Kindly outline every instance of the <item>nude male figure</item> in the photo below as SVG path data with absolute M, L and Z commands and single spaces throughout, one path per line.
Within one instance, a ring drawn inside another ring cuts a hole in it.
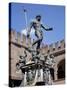
M 27 37 L 30 37 L 31 28 L 33 27 L 35 31 L 35 36 L 37 37 L 37 41 L 36 39 L 33 44 L 32 45 L 32 46 L 36 44 L 37 44 L 37 45 L 36 49 L 40 49 L 40 45 L 43 39 L 43 33 L 42 29 L 47 30 L 45 31 L 50 31 L 54 29 L 43 26 L 43 24 L 41 22 L 41 17 L 42 16 L 38 15 L 34 18 L 36 19 L 34 20 L 30 23 L 30 27 L 28 28 Z

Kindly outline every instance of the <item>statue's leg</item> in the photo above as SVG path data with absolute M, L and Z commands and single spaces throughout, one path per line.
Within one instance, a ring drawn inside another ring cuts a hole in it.
M 34 41 L 32 45 L 32 46 L 41 41 L 42 41 L 42 38 L 38 38 L 37 36 L 37 40 Z
M 37 31 L 36 30 L 35 35 L 37 38 L 38 39 L 34 41 L 32 45 L 32 46 L 36 44 L 37 42 L 37 46 L 36 49 L 40 49 L 40 47 L 43 37 L 42 33 L 40 31 Z
M 39 49 L 40 47 L 40 43 L 41 45 L 42 40 L 39 40 L 37 44 L 37 48 L 35 49 Z
M 38 39 L 34 41 L 32 45 L 36 45 L 34 44 L 39 43 L 42 41 L 43 37 L 42 32 L 38 30 L 35 31 L 35 35 L 37 38 Z

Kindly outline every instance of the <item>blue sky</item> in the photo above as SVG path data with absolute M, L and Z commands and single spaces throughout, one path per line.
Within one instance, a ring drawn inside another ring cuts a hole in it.
M 25 16 L 23 10 L 23 6 L 27 11 L 27 19 L 28 23 L 27 26 L 28 26 L 31 20 L 35 18 L 36 15 L 40 14 L 42 17 L 42 21 L 43 25 L 47 25 L 51 27 L 53 27 L 53 31 L 44 31 L 43 29 L 43 35 L 44 39 L 43 37 L 43 43 L 48 44 L 50 44 L 63 39 L 65 38 L 65 7 L 63 6 L 47 5 L 34 4 L 30 4 L 16 3 L 12 3 L 11 6 L 11 28 L 12 28 L 19 32 L 23 32 L 24 29 L 25 31 L 26 25 L 25 20 Z M 32 36 L 35 37 L 34 33 L 31 33 Z

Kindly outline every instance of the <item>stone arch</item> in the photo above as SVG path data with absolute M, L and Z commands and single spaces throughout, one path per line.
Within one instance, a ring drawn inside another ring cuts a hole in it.
M 58 67 L 57 74 L 58 79 L 66 78 L 65 77 L 65 59 L 64 59 L 60 61 L 57 66 Z

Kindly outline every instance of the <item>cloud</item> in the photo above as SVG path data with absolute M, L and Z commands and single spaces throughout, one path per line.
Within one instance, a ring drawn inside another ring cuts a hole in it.
M 33 42 L 33 39 L 36 39 L 35 32 L 35 31 L 32 27 L 30 34 L 31 39 Z M 25 35 L 26 37 L 27 35 L 27 31 L 28 30 L 25 29 L 21 30 L 21 33 Z
M 26 29 L 22 29 L 24 30 L 21 30 L 21 33 L 25 35 L 27 35 L 27 33 Z
M 30 36 L 33 40 L 35 37 L 35 31 L 32 27 L 30 34 Z M 26 37 L 27 35 L 27 29 L 23 29 L 22 31 L 21 29 L 21 33 L 25 35 Z
M 27 35 L 27 31 L 28 30 L 24 29 L 20 31 L 22 32 L 21 33 L 25 35 Z M 32 27 L 30 34 L 32 37 L 34 35 L 35 31 Z

